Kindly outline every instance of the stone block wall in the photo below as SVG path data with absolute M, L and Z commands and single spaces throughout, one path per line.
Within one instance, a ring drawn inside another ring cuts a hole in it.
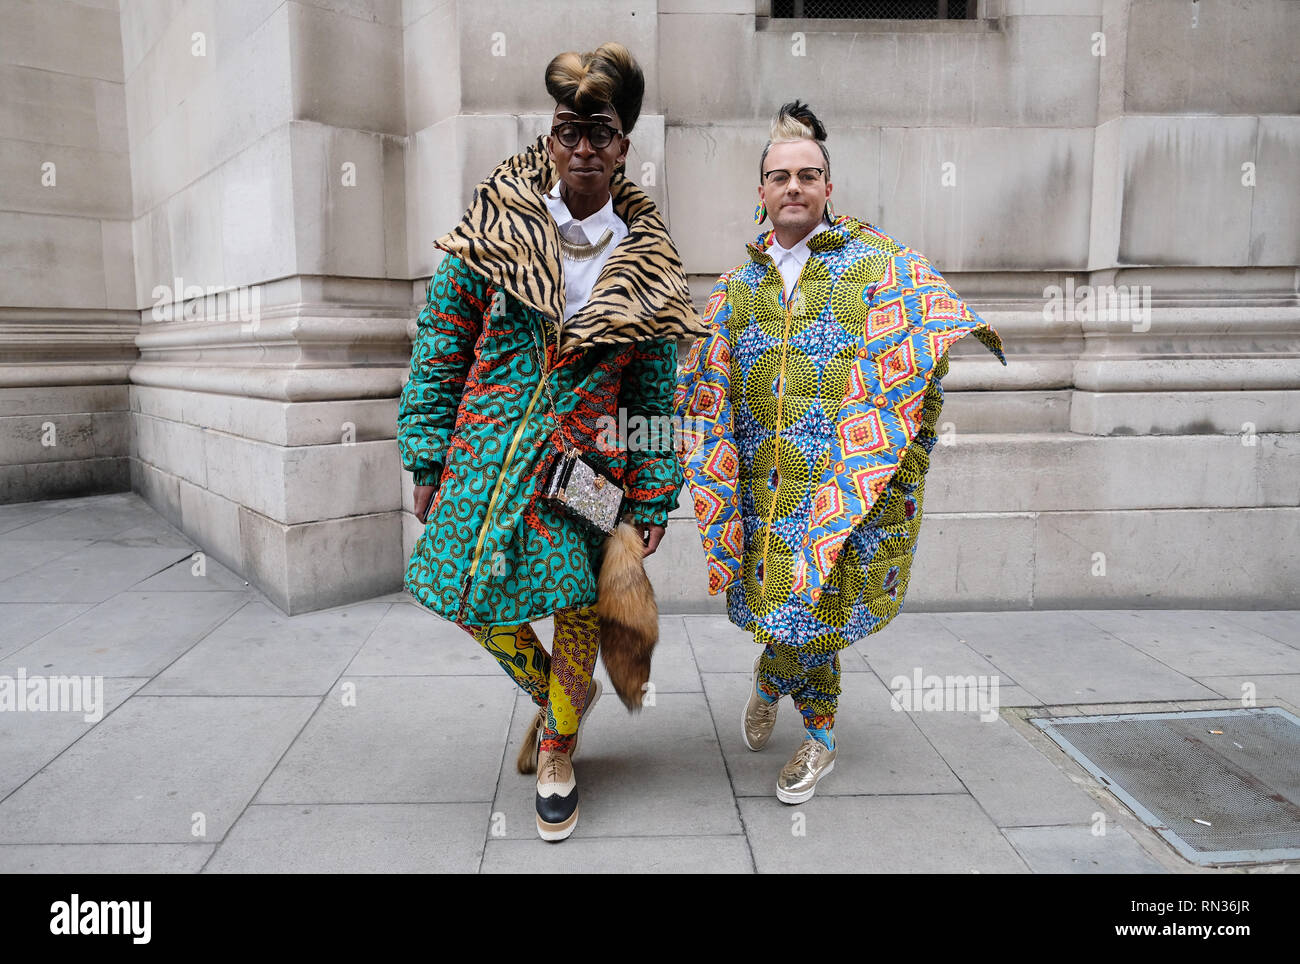
M 977 344 L 956 347 L 908 608 L 1293 605 L 1298 576 L 1300 389 L 1300 66 L 1293 55 L 1300 5 L 1288 0 L 982 0 L 976 19 L 948 22 L 772 20 L 767 0 L 120 0 L 11 0 L 0 17 L 0 501 L 132 488 L 291 613 L 396 590 L 419 529 L 394 441 L 397 397 L 406 376 L 415 317 L 438 258 L 431 241 L 455 223 L 486 171 L 546 129 L 551 108 L 541 73 L 554 53 L 622 40 L 646 67 L 647 89 L 629 168 L 665 211 L 699 300 L 755 234 L 756 166 L 773 110 L 795 96 L 809 101 L 829 126 L 834 203 L 922 251 L 1005 338 L 1010 364 L 1003 369 Z M 651 567 L 665 611 L 713 611 L 689 506 L 682 504 Z M 1081 295 L 1121 290 L 1139 295 L 1139 314 L 1099 315 Z

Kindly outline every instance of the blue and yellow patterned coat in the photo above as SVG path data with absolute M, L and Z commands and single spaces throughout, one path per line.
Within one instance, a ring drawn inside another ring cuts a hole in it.
M 843 215 L 809 240 L 810 255 L 788 304 L 777 267 L 767 251 L 774 234 L 769 230 L 748 246 L 750 260 L 723 274 L 711 292 L 705 313 L 706 335 L 692 347 L 679 380 L 674 406 L 682 427 L 683 464 L 706 554 L 711 595 L 726 591 L 730 619 L 765 640 L 829 652 L 884 627 L 902 606 L 921 522 L 924 481 L 943 397 L 941 385 L 951 344 L 971 332 L 1005 365 L 999 336 L 965 304 L 927 260 L 870 224 Z
M 464 625 L 515 625 L 596 601 L 598 559 L 604 540 L 538 497 L 550 470 L 565 446 L 579 450 L 626 490 L 625 511 L 634 522 L 665 524 L 683 483 L 671 432 L 677 337 L 701 332 L 683 268 L 652 200 L 619 171 L 610 183 L 614 210 L 630 229 L 606 262 L 588 302 L 563 324 L 565 291 L 559 232 L 542 198 L 556 180 L 542 137 L 529 148 L 505 161 L 477 188 L 473 203 L 458 226 L 435 243 L 446 253 L 429 285 L 399 406 L 397 441 L 402 460 L 417 485 L 437 486 L 424 529 L 416 543 L 405 574 L 405 586 L 424 606 Z M 665 430 L 636 432 L 654 419 Z

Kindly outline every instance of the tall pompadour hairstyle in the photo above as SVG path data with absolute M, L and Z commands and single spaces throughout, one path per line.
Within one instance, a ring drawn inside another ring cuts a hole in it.
M 572 108 L 579 114 L 590 115 L 606 104 L 612 105 L 621 120 L 624 134 L 630 134 L 639 118 L 644 92 L 644 75 L 632 54 L 623 44 L 608 42 L 587 53 L 566 52 L 558 55 L 547 66 L 545 77 L 547 91 L 558 103 Z
M 783 105 L 773 119 L 770 130 L 769 141 L 765 147 L 760 158 L 760 183 L 765 167 L 765 161 L 771 146 L 776 143 L 785 143 L 808 139 L 816 142 L 822 152 L 825 164 L 825 179 L 830 182 L 830 159 L 825 143 L 827 132 L 823 124 L 806 104 L 796 100 Z

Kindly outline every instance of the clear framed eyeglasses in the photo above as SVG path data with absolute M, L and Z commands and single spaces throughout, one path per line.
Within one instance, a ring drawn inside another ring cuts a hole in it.
M 781 169 L 764 172 L 763 178 L 769 186 L 778 188 L 787 185 L 792 175 L 792 171 Z M 822 177 L 825 169 L 814 167 L 806 167 L 799 170 L 796 174 L 801 185 L 810 186 L 817 183 Z

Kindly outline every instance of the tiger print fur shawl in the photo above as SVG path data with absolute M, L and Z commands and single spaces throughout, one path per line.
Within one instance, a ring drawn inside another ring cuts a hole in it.
M 469 268 L 552 320 L 560 330 L 560 351 L 592 345 L 625 343 L 702 334 L 706 329 L 693 306 L 682 262 L 652 199 L 618 169 L 610 183 L 614 211 L 627 225 L 630 233 L 617 245 L 600 273 L 588 303 L 563 324 L 565 290 L 559 231 L 543 199 L 558 178 L 542 134 L 532 146 L 502 162 L 476 189 L 472 203 L 458 226 L 433 243 L 444 251 L 459 256 Z

